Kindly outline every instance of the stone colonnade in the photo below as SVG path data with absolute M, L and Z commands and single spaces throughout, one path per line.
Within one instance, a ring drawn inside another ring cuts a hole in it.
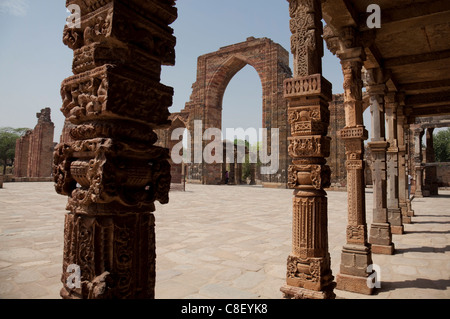
M 173 1 L 95 1 L 69 0 L 66 5 L 75 4 L 83 9 L 79 28 L 64 28 L 64 43 L 74 50 L 73 75 L 62 82 L 61 93 L 63 101 L 62 111 L 71 125 L 66 127 L 70 137 L 61 141 L 54 154 L 54 175 L 56 191 L 68 197 L 64 236 L 64 252 L 61 296 L 65 298 L 154 298 L 155 270 L 154 200 L 167 204 L 170 185 L 170 167 L 167 148 L 156 146 L 156 129 L 168 127 L 169 108 L 174 90 L 159 83 L 161 64 L 171 65 L 175 63 L 173 30 L 167 26 L 177 18 Z M 405 132 L 407 128 L 402 97 L 386 90 L 388 75 L 376 68 L 367 70 L 367 90 L 371 100 L 372 136 L 369 146 L 372 155 L 374 191 L 373 222 L 369 233 L 365 221 L 364 174 L 364 142 L 368 135 L 362 119 L 362 67 L 365 57 L 363 47 L 352 27 L 347 27 L 328 37 L 341 61 L 344 78 L 345 127 L 340 131 L 340 138 L 345 142 L 347 175 L 349 181 L 347 241 L 342 250 L 341 268 L 336 280 L 338 288 L 368 294 L 374 291 L 366 285 L 372 253 L 393 254 L 392 233 L 402 233 L 402 224 L 412 215 L 407 194 L 405 157 L 406 147 Z M 292 250 L 287 261 L 287 280 L 281 290 L 287 298 L 334 298 L 335 281 L 331 271 L 328 247 L 327 213 L 328 207 L 325 189 L 330 185 L 330 169 L 325 163 L 330 151 L 330 140 L 327 136 L 330 115 L 328 104 L 332 97 L 331 85 L 322 75 L 322 9 L 320 0 L 289 0 L 291 50 L 294 60 L 294 77 L 284 81 L 284 96 L 288 102 L 287 116 L 291 125 L 288 150 L 292 162 L 288 169 L 288 184 L 293 190 Z M 80 285 L 72 285 L 68 269 L 79 267 L 81 276 Z M 385 136 L 385 113 L 388 131 Z

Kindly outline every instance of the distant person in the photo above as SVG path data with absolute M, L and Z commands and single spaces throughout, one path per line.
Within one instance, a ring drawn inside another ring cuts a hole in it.
M 225 184 L 228 184 L 229 178 L 229 173 L 227 170 L 225 173 Z

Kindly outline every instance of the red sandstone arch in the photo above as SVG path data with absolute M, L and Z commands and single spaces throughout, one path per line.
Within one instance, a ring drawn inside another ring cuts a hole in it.
M 213 107 L 222 108 L 222 105 L 224 93 L 229 83 L 234 76 L 242 69 L 247 65 L 252 66 L 257 72 L 260 78 L 263 91 L 263 96 L 267 94 L 267 92 L 264 92 L 265 85 L 261 75 L 265 72 L 259 66 L 255 66 L 255 62 L 251 60 L 246 58 L 240 54 L 236 54 L 229 57 L 215 72 L 207 86 L 206 102 L 205 105 L 207 107 Z
M 224 93 L 230 81 L 237 72 L 247 65 L 252 66 L 258 74 L 261 81 L 263 95 L 262 116 L 263 120 L 262 127 L 267 129 L 278 128 L 280 145 L 279 150 L 279 171 L 275 174 L 262 176 L 263 185 L 268 186 L 286 187 L 287 178 L 287 168 L 288 164 L 287 145 L 288 128 L 287 113 L 287 103 L 283 96 L 283 81 L 291 75 L 289 64 L 289 53 L 280 45 L 267 38 L 256 39 L 250 36 L 245 42 L 223 47 L 217 51 L 203 55 L 198 58 L 196 82 L 192 86 L 193 90 L 189 101 L 181 112 L 172 114 L 172 116 L 181 115 L 188 118 L 186 127 L 194 137 L 194 120 L 202 120 L 203 130 L 210 128 L 217 128 L 222 129 L 222 104 Z M 222 180 L 222 164 L 191 163 L 187 172 L 189 181 L 207 184 L 219 184 Z M 205 140 L 204 145 L 209 143 Z

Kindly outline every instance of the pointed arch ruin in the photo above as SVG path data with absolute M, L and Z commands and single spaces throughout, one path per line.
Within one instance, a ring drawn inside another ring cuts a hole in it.
M 232 78 L 247 65 L 252 66 L 258 74 L 262 84 L 262 128 L 266 128 L 268 132 L 268 142 L 270 146 L 270 132 L 272 128 L 279 128 L 279 160 L 278 171 L 273 174 L 261 175 L 262 184 L 266 187 L 278 187 L 285 188 L 287 184 L 287 170 L 288 166 L 287 139 L 289 131 L 289 125 L 287 119 L 287 103 L 283 96 L 283 81 L 291 76 L 291 71 L 289 67 L 289 53 L 280 45 L 267 38 L 259 38 L 249 37 L 246 41 L 221 48 L 217 51 L 200 56 L 197 63 L 197 77 L 195 82 L 192 86 L 192 94 L 184 109 L 177 113 L 173 113 L 172 116 L 182 116 L 186 119 L 186 127 L 193 138 L 194 134 L 194 121 L 202 121 L 202 132 L 210 128 L 222 129 L 222 104 L 225 91 Z M 223 165 L 219 163 L 194 163 L 193 157 L 186 171 L 188 181 L 192 183 L 213 184 L 221 184 L 223 179 L 222 175 Z M 194 139 L 191 138 L 191 149 L 194 149 Z M 203 149 L 210 141 L 203 141 Z

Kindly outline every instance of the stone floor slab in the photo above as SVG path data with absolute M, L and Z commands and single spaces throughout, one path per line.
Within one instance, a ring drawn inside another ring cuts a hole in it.
M 279 289 L 284 283 L 287 256 L 291 249 L 292 205 L 292 190 L 241 186 L 211 186 L 188 184 L 185 192 L 171 192 L 169 205 L 156 204 L 157 275 L 156 298 L 283 298 Z M 66 198 L 57 194 L 52 183 L 5 183 L 0 192 L 0 298 L 60 298 L 63 240 L 63 228 Z M 396 250 L 394 255 L 373 255 L 373 260 L 380 268 L 381 287 L 371 296 L 335 290 L 337 298 L 365 299 L 428 298 L 449 299 L 450 293 L 450 191 L 439 190 L 441 196 L 415 199 L 412 203 L 415 214 L 411 224 L 405 225 L 405 234 L 392 236 Z M 328 191 L 328 219 L 331 266 L 334 276 L 339 272 L 341 249 L 345 242 L 345 232 L 347 221 L 347 193 L 338 191 Z M 367 222 L 369 227 L 372 220 L 372 189 L 366 189 Z

